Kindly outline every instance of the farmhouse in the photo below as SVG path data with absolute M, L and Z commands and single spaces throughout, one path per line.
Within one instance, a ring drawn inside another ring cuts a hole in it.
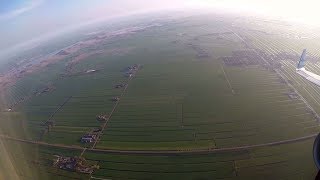
M 93 142 L 96 138 L 96 135 L 93 135 L 87 134 L 81 137 L 81 142 L 84 143 L 89 143 Z
M 45 126 L 46 130 L 46 132 L 45 133 L 51 130 L 51 128 L 55 125 L 54 121 L 50 120 L 46 120 L 48 121 L 45 121 L 43 125 Z
M 111 100 L 115 102 L 119 101 L 121 99 L 118 97 L 113 97 Z
M 293 100 L 295 99 L 299 99 L 299 95 L 294 92 L 289 92 L 291 93 L 287 93 L 288 97 Z
M 129 77 L 133 77 L 137 71 L 138 71 L 141 66 L 137 64 L 134 64 L 134 65 L 127 67 L 125 72 L 125 76 L 131 78 Z
M 118 89 L 119 88 L 123 88 L 124 86 L 124 84 L 118 84 L 114 87 Z
M 108 120 L 108 116 L 105 114 L 101 114 L 96 116 L 96 120 L 100 121 L 104 121 Z
M 12 108 L 9 108 L 5 109 L 5 111 L 10 112 L 12 111 Z
M 92 131 L 93 133 L 97 133 L 103 130 L 102 129 L 100 126 L 99 128 L 92 129 L 94 130 Z
M 97 71 L 98 70 L 91 69 L 89 70 L 87 70 L 86 73 L 93 73 Z
M 133 73 L 126 73 L 126 77 L 132 77 L 133 75 Z

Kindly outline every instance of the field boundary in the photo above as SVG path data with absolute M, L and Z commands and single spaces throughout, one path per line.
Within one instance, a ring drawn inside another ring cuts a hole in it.
M 90 149 L 74 145 L 52 144 L 40 141 L 35 141 L 23 139 L 16 138 L 5 135 L 0 135 L 0 139 L 3 139 L 15 141 L 31 144 L 44 146 L 62 148 L 67 149 L 78 150 L 83 151 L 84 149 L 88 152 L 93 152 L 111 154 L 121 154 L 128 155 L 132 154 L 141 155 L 156 155 L 160 156 L 165 155 L 183 155 L 204 154 L 219 153 L 240 151 L 249 150 L 257 148 L 276 146 L 286 144 L 290 144 L 304 141 L 315 138 L 319 133 L 306 136 L 290 139 L 265 143 L 250 145 L 238 146 L 234 147 L 218 148 L 214 148 L 187 150 L 126 150 L 108 149 L 104 149 L 96 148 Z

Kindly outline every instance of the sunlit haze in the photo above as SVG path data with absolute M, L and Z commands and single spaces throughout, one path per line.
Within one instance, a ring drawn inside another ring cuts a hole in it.
M 91 1 L 77 0 L 64 1 L 60 0 L 55 1 L 41 0 L 31 0 L 27 1 L 15 0 L 9 1 L 1 2 L 0 17 L 1 28 L 0 33 L 4 35 L 0 44 L 0 48 L 8 48 L 27 40 L 30 40 L 42 35 L 62 30 L 69 27 L 101 19 L 109 19 L 120 16 L 124 16 L 137 13 L 154 12 L 167 9 L 172 10 L 187 11 L 191 9 L 195 10 L 200 9 L 204 9 L 209 12 L 221 11 L 254 15 L 256 14 L 276 18 L 280 18 L 284 20 L 296 21 L 314 25 L 319 24 L 317 18 L 320 12 L 316 9 L 320 4 L 317 0 L 296 1 L 288 0 L 201 0 L 164 0 L 160 1 L 152 0 L 113 0 L 109 1 L 95 0 Z
M 208 6 L 217 7 L 227 9 L 234 11 L 240 11 L 250 13 L 255 13 L 263 15 L 277 18 L 281 18 L 285 20 L 302 22 L 303 23 L 315 25 L 319 25 L 320 23 L 318 19 L 320 13 L 318 9 L 320 2 L 315 0 L 306 0 L 302 1 L 294 0 L 240 0 L 236 1 L 230 0 L 206 0 L 197 4 L 202 4 L 205 8 L 206 4 Z

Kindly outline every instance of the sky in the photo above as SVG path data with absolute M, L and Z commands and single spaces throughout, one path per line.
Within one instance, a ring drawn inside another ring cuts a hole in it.
M 319 24 L 320 11 L 317 9 L 320 4 L 317 0 L 305 0 L 301 1 L 293 0 L 0 0 L 0 51 L 13 47 L 30 40 L 38 38 L 45 35 L 75 26 L 102 19 L 111 19 L 117 17 L 128 16 L 132 14 L 156 11 L 173 10 L 204 9 L 210 12 L 219 11 L 233 12 L 264 15 L 312 24 Z

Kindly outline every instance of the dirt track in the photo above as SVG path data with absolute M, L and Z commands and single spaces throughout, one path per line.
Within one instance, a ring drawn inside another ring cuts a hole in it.
M 285 140 L 266 143 L 251 145 L 232 147 L 224 148 L 210 149 L 198 149 L 185 151 L 183 150 L 128 150 L 106 149 L 101 149 L 97 148 L 91 149 L 86 149 L 86 151 L 99 153 L 120 154 L 129 155 L 127 154 L 148 155 L 159 155 L 157 156 L 165 155 L 167 156 L 182 155 L 205 154 L 231 152 L 246 150 L 250 150 L 250 149 L 266 147 L 274 146 L 286 144 L 290 144 L 307 140 L 315 138 L 318 134 L 313 134 L 311 135 L 305 136 L 297 138 Z M 83 151 L 85 148 L 78 146 L 72 145 L 54 144 L 50 144 L 45 142 L 28 140 L 20 139 L 4 135 L 0 135 L 0 138 L 3 139 L 21 142 L 30 144 L 34 144 L 44 146 L 61 148 L 68 149 L 79 150 Z
M 117 107 L 119 103 L 119 102 L 124 95 L 128 87 L 129 83 L 132 78 L 131 76 L 127 81 L 127 82 L 124 89 L 123 90 L 119 98 L 121 99 L 117 101 L 111 111 L 109 115 L 109 117 L 107 121 L 102 125 L 102 129 L 99 133 L 96 140 L 95 141 L 91 148 L 92 149 L 94 149 L 96 145 L 99 141 L 104 131 L 107 126 L 108 123 Z M 85 150 L 81 153 L 83 154 L 85 151 Z

